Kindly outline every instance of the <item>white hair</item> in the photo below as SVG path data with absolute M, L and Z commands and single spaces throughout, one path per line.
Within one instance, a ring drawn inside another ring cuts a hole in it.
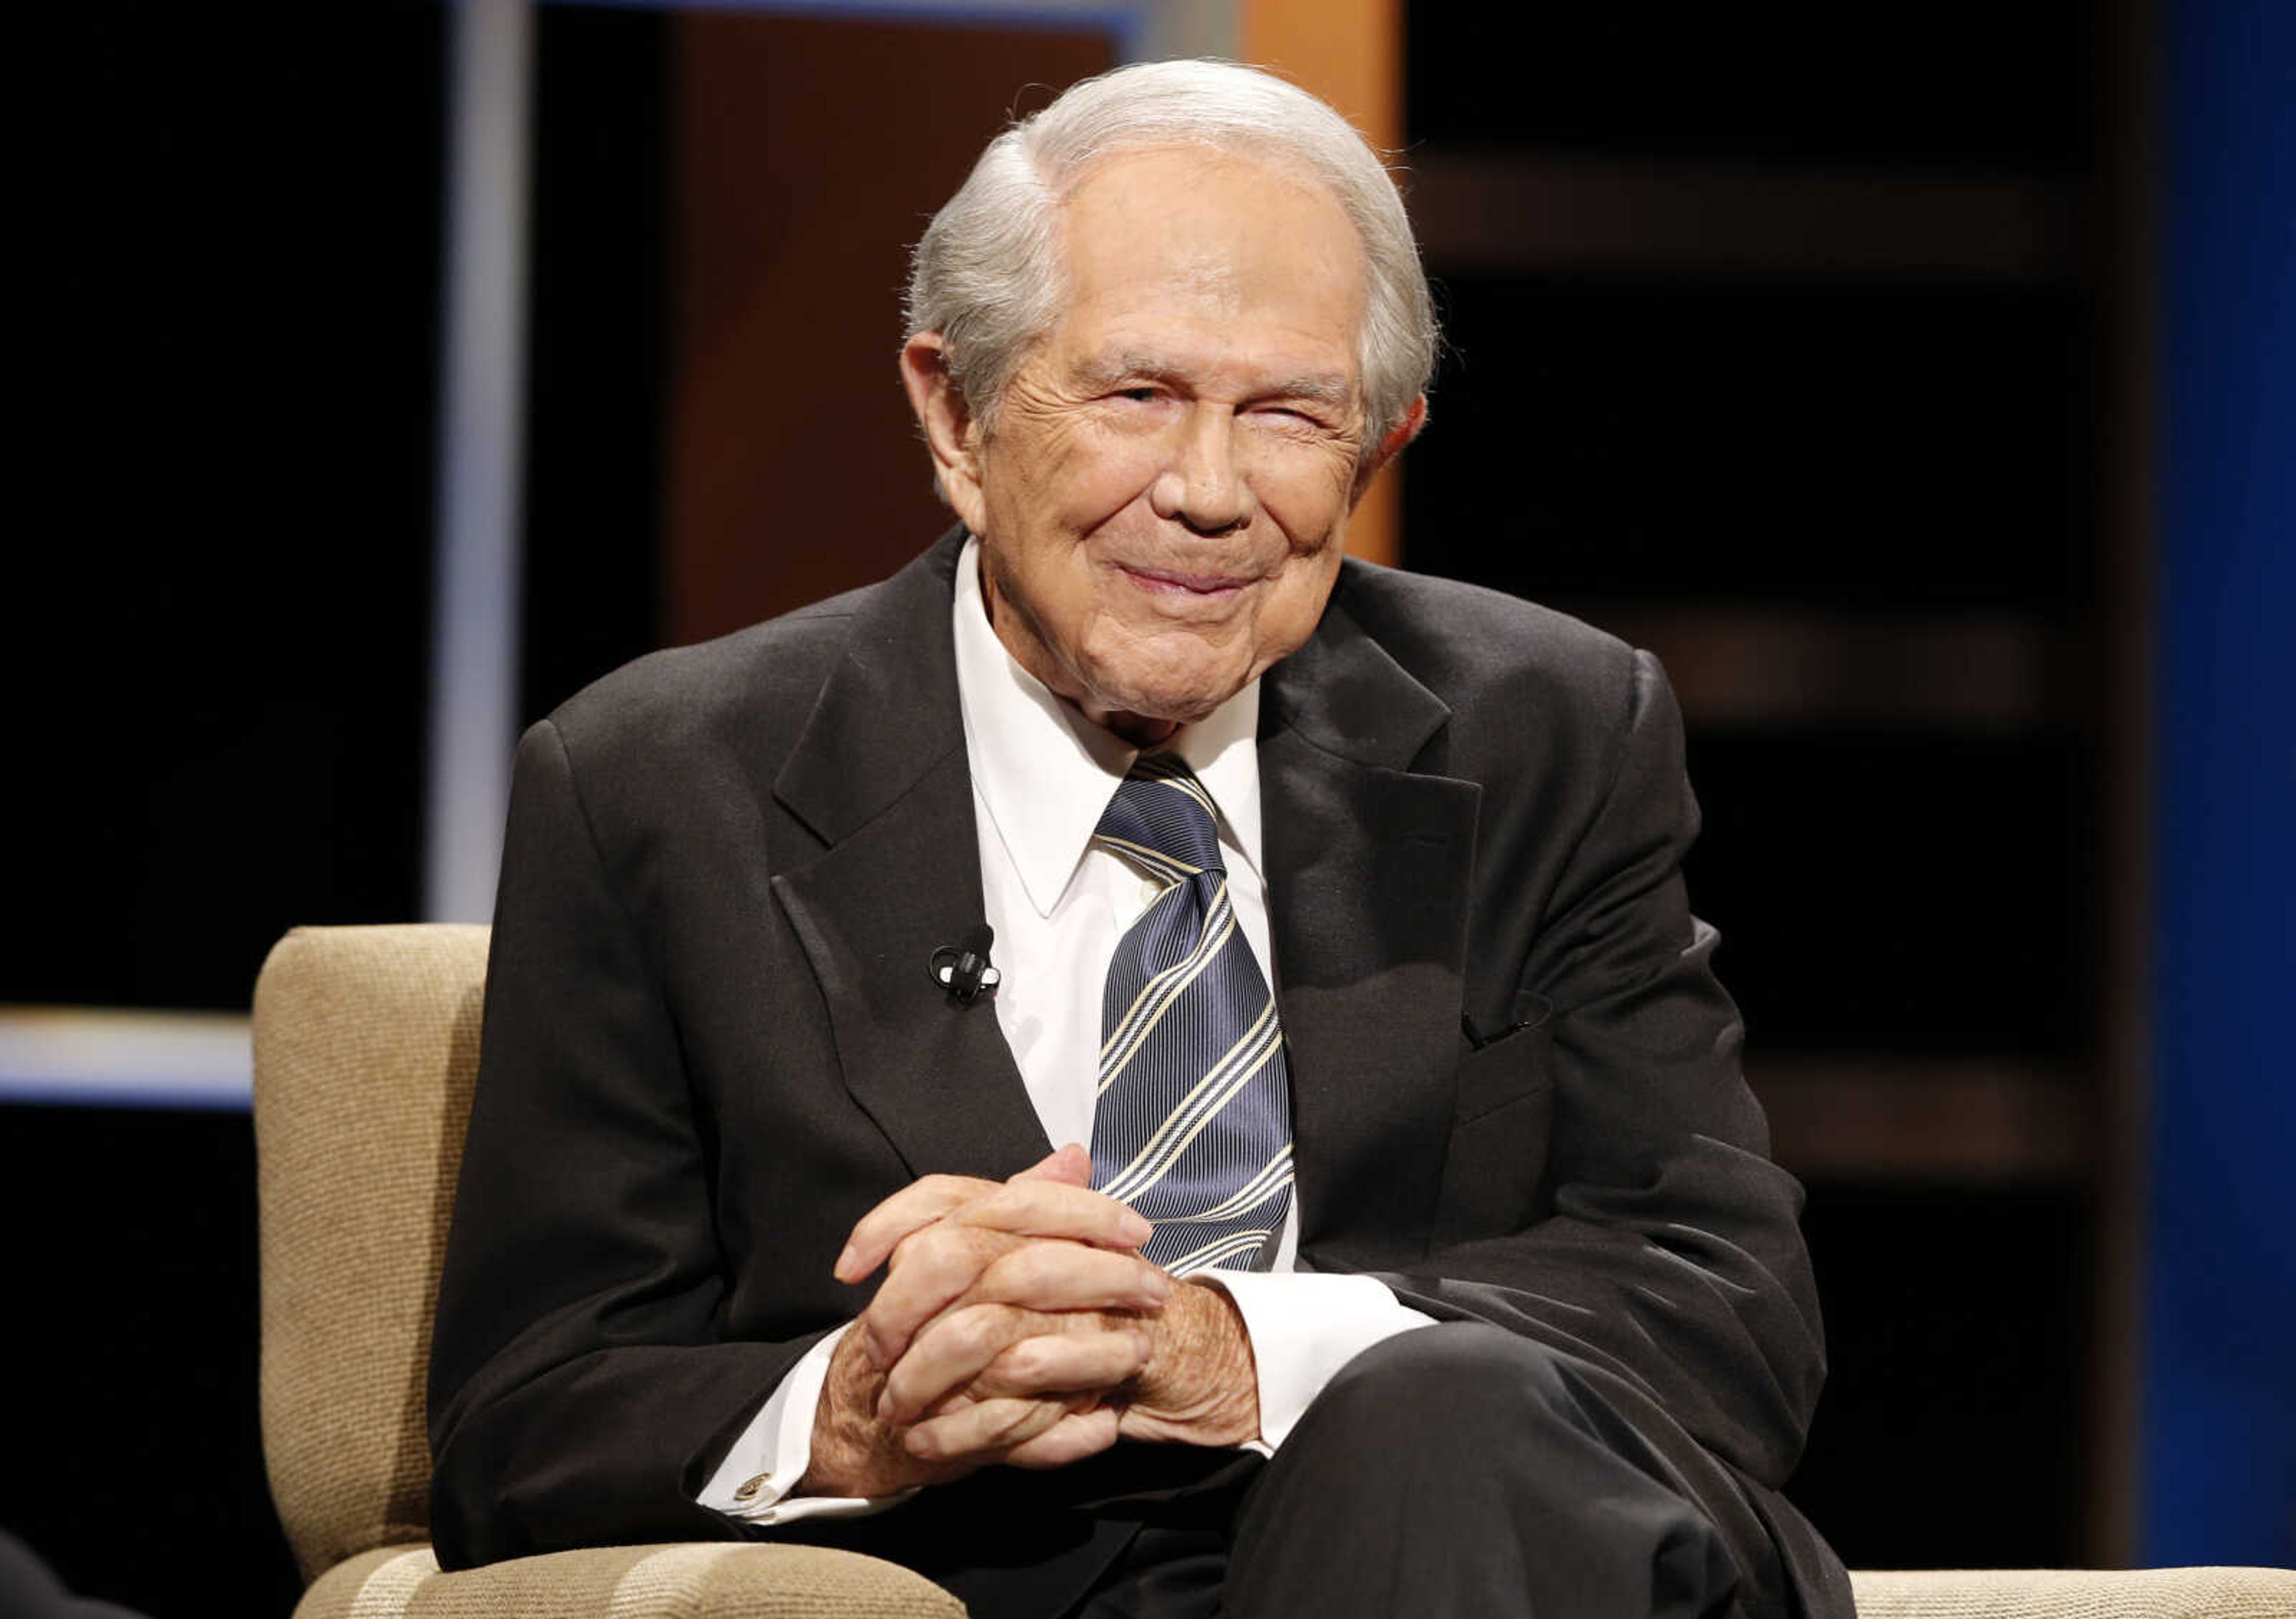
M 1078 83 L 1037 113 L 1015 121 L 988 144 L 962 187 L 938 213 L 914 250 L 906 301 L 907 333 L 939 333 L 951 374 L 986 432 L 1025 351 L 1055 325 L 1066 288 L 1058 238 L 1059 210 L 1093 165 L 1114 154 L 1191 144 L 1244 154 L 1305 174 L 1326 189 L 1354 225 L 1365 253 L 1368 294 L 1357 352 L 1367 421 L 1366 456 L 1406 417 L 1431 379 L 1438 340 L 1432 304 L 1407 217 L 1389 170 L 1362 136 L 1330 106 L 1285 80 L 1254 68 L 1211 59 L 1136 63 Z

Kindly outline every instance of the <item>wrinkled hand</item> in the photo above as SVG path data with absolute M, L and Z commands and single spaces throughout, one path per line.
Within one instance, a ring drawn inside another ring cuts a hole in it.
M 1070 1146 L 1004 1184 L 941 1175 L 914 1182 L 863 1219 L 835 1268 L 840 1280 L 857 1281 L 890 1261 L 887 1282 L 836 1351 L 816 1416 L 808 1492 L 876 1494 L 955 1477 L 987 1464 L 1058 1467 L 1106 1448 L 1120 1437 L 1229 1445 L 1258 1434 L 1256 1385 L 1248 1340 L 1232 1304 L 1218 1290 L 1176 1282 L 1134 1253 L 1151 1229 L 1138 1214 L 1088 1188 L 1089 1155 Z
M 1096 1392 L 1136 1371 L 1144 1351 L 1128 1318 L 1103 1317 L 1102 1311 L 1154 1310 L 1170 1288 L 1169 1278 L 1133 1253 L 1151 1232 L 1145 1219 L 1087 1188 L 1091 1161 L 1082 1148 L 1070 1146 L 1004 1183 L 951 1176 L 928 1176 L 886 1200 L 857 1224 L 833 1271 L 840 1280 L 857 1283 L 882 1263 L 890 1270 L 877 1297 L 837 1346 L 816 1413 L 811 1463 L 800 1488 L 809 1494 L 880 1494 L 955 1476 L 1013 1455 L 1070 1418 L 1096 1406 Z M 994 1386 L 947 1401 L 950 1412 L 965 1411 L 965 1444 L 939 1458 L 924 1458 L 904 1446 L 904 1433 L 881 1415 L 888 1369 L 903 1355 L 916 1330 L 956 1300 L 974 1294 L 1046 1313 L 1070 1327 L 1057 1343 L 1004 1369 Z M 1086 1449 L 1073 1430 L 1021 1459 L 1050 1466 L 1112 1442 L 1113 1434 Z
M 1062 1386 L 1054 1367 L 1073 1367 L 1068 1348 L 1113 1335 L 1131 1337 L 1137 1346 L 1134 1366 L 1121 1379 L 1076 1391 L 1092 1398 L 999 1459 L 1019 1466 L 1062 1466 L 1126 1439 L 1215 1446 L 1239 1444 L 1259 1434 L 1256 1369 L 1241 1316 L 1224 1290 L 1195 1282 L 1175 1282 L 1162 1309 L 1127 1320 L 1093 1311 L 1048 1314 L 1004 1305 L 961 1303 L 925 1327 L 887 1378 L 879 1414 L 895 1428 L 909 1423 L 904 1447 L 927 1459 L 964 1457 L 994 1432 L 1002 1400 L 1013 1393 Z
M 886 1262 L 888 1277 L 855 1329 L 873 1366 L 888 1369 L 904 1356 L 918 1329 L 957 1304 L 1004 1304 L 1040 1311 L 1154 1310 L 1170 1292 L 1170 1278 L 1136 1253 L 1153 1232 L 1150 1222 L 1129 1207 L 1088 1188 L 1091 1161 L 1083 1148 L 1070 1145 L 1001 1185 L 962 1177 L 929 1176 L 888 1198 L 857 1224 L 833 1271 L 840 1280 L 856 1283 Z
M 993 1459 L 1021 1466 L 1062 1466 L 1128 1437 L 1221 1446 L 1257 1436 L 1256 1377 L 1242 1319 L 1223 1291 L 1177 1282 L 1129 1252 L 1152 1233 L 1148 1221 L 1128 1208 L 1089 1189 L 1090 1156 L 1073 1146 L 996 1190 L 956 1203 L 961 1188 L 921 1182 L 865 1218 L 846 1256 L 862 1276 L 882 1250 L 893 1256 L 888 1280 L 860 1324 L 871 1364 L 888 1368 L 875 1414 L 890 1428 L 909 1428 L 903 1448 L 919 1459 L 952 1461 L 995 1451 Z M 1057 1418 L 1046 1408 L 1060 1395 L 1070 1397 Z

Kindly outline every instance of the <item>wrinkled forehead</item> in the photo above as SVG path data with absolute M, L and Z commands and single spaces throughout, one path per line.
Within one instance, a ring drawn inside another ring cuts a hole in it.
M 1331 192 L 1312 175 L 1221 148 L 1165 146 L 1113 155 L 1094 165 L 1066 194 L 1058 233 L 1070 313 L 1138 308 L 1216 319 L 1253 319 L 1296 327 L 1302 335 L 1339 322 L 1335 335 L 1351 350 L 1362 320 L 1369 281 L 1365 255 L 1353 223 Z

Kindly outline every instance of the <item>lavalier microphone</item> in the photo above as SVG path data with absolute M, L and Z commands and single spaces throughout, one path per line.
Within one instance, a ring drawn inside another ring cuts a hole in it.
M 990 963 L 989 954 L 994 940 L 994 931 L 985 921 L 971 928 L 959 944 L 941 946 L 932 953 L 929 964 L 930 975 L 960 1003 L 970 1005 L 986 992 L 992 995 L 1001 980 L 1001 972 Z

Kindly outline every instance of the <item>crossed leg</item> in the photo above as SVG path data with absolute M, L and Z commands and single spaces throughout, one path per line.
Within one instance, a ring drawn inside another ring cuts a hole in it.
M 1694 1486 L 1612 1407 L 1582 1368 L 1539 1344 L 1482 1325 L 1453 1322 L 1402 1334 L 1358 1356 L 1327 1386 L 1271 1461 L 1240 1492 L 1229 1532 L 1148 1530 L 1075 1613 L 1083 1619 L 1286 1619 L 1406 1615 L 1441 1619 L 1681 1619 L 1778 1611 L 1782 1580 L 1766 1535 L 1748 1513 L 1726 1534 L 1698 1503 Z

